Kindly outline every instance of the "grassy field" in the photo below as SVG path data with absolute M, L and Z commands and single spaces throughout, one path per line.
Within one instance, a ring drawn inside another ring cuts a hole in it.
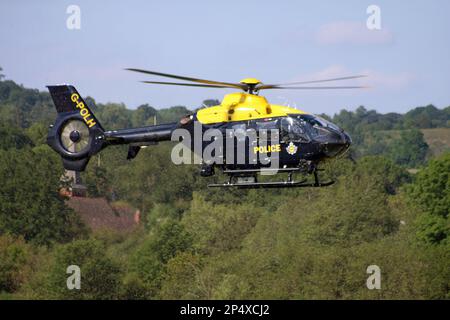
M 424 135 L 424 139 L 429 146 L 429 157 L 435 157 L 440 155 L 447 151 L 450 151 L 450 128 L 434 128 L 430 129 L 420 129 Z M 383 140 L 387 143 L 394 139 L 399 139 L 401 130 L 388 130 L 384 131 L 379 131 L 383 137 Z M 370 135 L 367 141 L 372 142 Z
M 430 156 L 437 156 L 445 152 L 450 150 L 450 128 L 436 128 L 432 129 L 422 129 L 423 134 L 426 141 L 430 148 Z

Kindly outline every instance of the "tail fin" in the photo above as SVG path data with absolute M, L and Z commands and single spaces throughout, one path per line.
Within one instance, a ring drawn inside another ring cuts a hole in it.
M 47 143 L 57 152 L 62 156 L 64 167 L 69 170 L 82 171 L 85 169 L 90 157 L 100 151 L 106 144 L 103 133 L 104 129 L 75 88 L 70 85 L 57 85 L 48 87 L 50 93 L 58 114 L 55 124 L 50 129 L 47 139 Z
M 104 131 L 101 125 L 78 92 L 72 85 L 56 85 L 54 86 L 47 86 L 50 93 L 58 114 L 65 113 L 78 112 L 90 129 L 91 127 L 97 127 Z

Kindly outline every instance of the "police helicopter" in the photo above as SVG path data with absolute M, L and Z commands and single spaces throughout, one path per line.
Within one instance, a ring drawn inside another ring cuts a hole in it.
M 180 80 L 185 82 L 141 81 L 150 84 L 212 88 L 226 88 L 237 89 L 241 91 L 225 95 L 220 105 L 202 108 L 184 117 L 177 122 L 134 128 L 115 130 L 105 130 L 75 88 L 71 85 L 55 85 L 47 86 L 58 113 L 55 123 L 50 126 L 47 142 L 62 158 L 66 170 L 83 171 L 91 157 L 110 145 L 129 145 L 127 158 L 131 160 L 136 157 L 140 149 L 164 141 L 180 141 L 201 158 L 200 175 L 206 177 L 214 175 L 217 168 L 229 177 L 226 182 L 207 185 L 213 187 L 268 188 L 301 187 L 322 187 L 331 185 L 334 181 L 321 182 L 318 173 L 320 163 L 327 159 L 334 158 L 346 152 L 352 141 L 349 135 L 340 127 L 316 115 L 286 106 L 271 104 L 258 92 L 266 90 L 296 89 L 300 90 L 337 89 L 351 89 L 366 88 L 362 86 L 318 86 L 319 83 L 354 79 L 364 77 L 360 75 L 318 80 L 275 84 L 265 84 L 255 78 L 246 78 L 237 83 L 208 80 L 139 69 L 126 69 L 135 72 Z M 203 134 L 212 129 L 222 135 L 224 143 L 212 152 L 214 160 L 205 158 L 203 152 L 211 148 L 211 144 L 217 142 L 217 135 L 209 141 L 202 138 L 199 149 L 188 135 L 195 135 L 195 131 Z M 288 175 L 281 181 L 257 181 L 260 174 L 282 174 Z M 300 174 L 300 180 L 294 179 L 294 174 Z M 308 182 L 308 175 L 313 176 L 313 182 Z M 248 136 L 244 134 L 250 131 L 256 133 Z M 176 132 L 182 132 L 173 140 Z M 269 136 L 266 131 L 273 133 Z

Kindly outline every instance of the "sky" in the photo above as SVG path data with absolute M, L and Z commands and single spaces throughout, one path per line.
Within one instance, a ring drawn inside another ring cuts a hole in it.
M 246 77 L 254 77 L 265 83 L 279 83 L 363 74 L 367 78 L 338 82 L 334 85 L 367 85 L 371 88 L 360 90 L 268 90 L 263 93 L 271 103 L 289 105 L 309 112 L 333 114 L 342 109 L 354 110 L 360 105 L 382 112 L 405 112 L 417 106 L 432 104 L 440 108 L 450 106 L 450 0 L 414 1 L 349 0 L 287 1 L 173 1 L 106 1 L 58 0 L 25 1 L 1 0 L 0 5 L 0 64 L 7 79 L 11 79 L 28 87 L 44 90 L 47 84 L 72 83 L 83 96 L 91 96 L 98 102 L 123 102 L 131 109 L 147 102 L 158 109 L 182 104 L 192 109 L 199 107 L 204 99 L 215 98 L 220 100 L 233 89 L 220 89 L 177 87 L 142 84 L 141 80 L 168 81 L 166 79 L 125 71 L 124 68 L 138 68 L 228 82 L 237 82 Z M 380 10 L 380 29 L 369 30 L 366 21 L 372 17 L 366 8 L 375 4 Z M 77 5 L 80 10 L 80 29 L 68 29 L 66 20 L 73 21 L 72 12 L 66 13 L 69 5 Z

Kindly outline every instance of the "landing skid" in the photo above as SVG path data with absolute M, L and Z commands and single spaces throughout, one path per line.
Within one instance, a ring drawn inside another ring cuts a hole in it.
M 217 187 L 235 187 L 245 189 L 270 188 L 284 188 L 307 187 L 325 187 L 334 184 L 334 181 L 320 182 L 318 176 L 317 171 L 313 171 L 314 177 L 314 182 L 307 182 L 307 178 L 300 181 L 294 181 L 292 178 L 293 171 L 289 172 L 287 181 L 269 182 L 257 182 L 256 176 L 242 176 L 243 171 L 242 173 L 241 169 L 239 173 L 230 174 L 231 172 L 229 171 L 230 176 L 228 182 L 216 184 L 210 184 L 207 186 L 212 188 Z
M 209 184 L 208 187 L 233 187 L 250 189 L 265 188 L 283 188 L 306 187 L 323 187 L 332 185 L 335 181 L 328 181 L 330 182 L 315 184 L 317 183 L 306 183 L 306 178 L 305 180 L 296 182 L 292 181 L 292 182 L 285 181 L 279 182 L 265 182 L 243 183 L 229 183 L 231 182 L 220 184 Z

